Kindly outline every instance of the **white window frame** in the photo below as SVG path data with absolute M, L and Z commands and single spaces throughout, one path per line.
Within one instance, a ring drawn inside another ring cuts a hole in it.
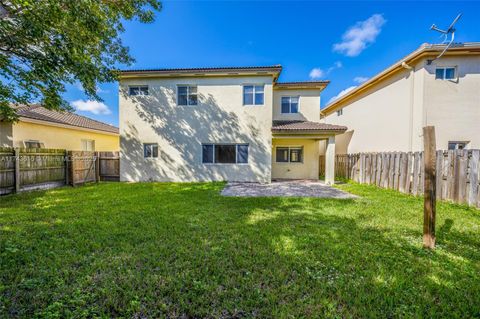
M 265 83 L 245 83 L 243 84 L 242 85 L 242 102 L 243 106 L 264 106 L 265 104 Z M 247 87 L 248 86 L 253 86 L 253 104 L 246 104 L 245 101 L 245 87 Z M 262 86 L 263 88 L 263 103 L 261 104 L 256 104 L 255 101 L 256 87 L 258 86 Z
M 149 160 L 151 160 L 158 159 L 159 155 L 159 147 L 158 143 L 152 142 L 144 142 L 142 145 L 143 158 Z M 151 151 L 152 155 L 152 156 L 145 156 L 145 146 L 147 145 L 152 146 L 156 145 L 157 149 L 157 156 L 153 156 L 153 149 L 153 147 Z
M 27 143 L 35 143 L 39 144 L 40 147 L 37 148 L 44 148 L 44 144 L 38 140 L 24 140 L 23 143 L 24 147 L 26 148 L 30 148 L 28 147 L 27 147 Z
M 176 102 L 177 106 L 197 106 L 199 101 L 198 100 L 198 87 L 197 85 L 189 84 L 177 84 L 176 89 Z M 179 104 L 179 88 L 182 87 L 186 87 L 187 89 L 187 96 L 186 94 L 187 100 L 187 104 Z M 190 99 L 189 98 L 190 95 L 196 95 L 197 99 L 196 102 L 197 100 L 196 104 L 189 104 Z M 190 89 L 191 87 L 195 87 L 197 91 L 196 93 L 192 94 L 190 93 Z
M 305 154 L 303 145 L 276 145 L 275 148 L 275 163 L 278 164 L 302 164 L 303 166 L 304 162 L 304 154 Z M 277 159 L 277 148 L 287 148 L 288 150 L 288 161 L 286 162 L 279 162 Z M 291 162 L 290 155 L 290 150 L 292 149 L 301 149 L 302 151 L 302 160 L 299 162 Z
M 249 165 L 250 163 L 250 144 L 248 143 L 201 143 L 201 147 L 200 151 L 201 153 L 200 160 L 201 164 L 206 165 Z M 216 163 L 215 160 L 215 147 L 218 145 L 235 145 L 235 163 Z M 204 163 L 203 160 L 203 146 L 206 145 L 213 145 L 213 158 L 212 156 L 213 162 L 211 163 Z M 238 163 L 238 146 L 240 145 L 244 145 L 248 146 L 248 153 L 247 162 L 245 163 Z
M 284 95 L 280 97 L 280 110 L 281 114 L 293 114 L 293 115 L 301 113 L 300 112 L 300 96 L 298 95 Z M 283 101 L 282 103 L 283 98 L 289 98 L 289 112 L 285 113 L 283 111 L 282 107 Z M 291 112 L 291 100 L 292 98 L 296 98 L 298 99 L 297 106 L 297 112 L 295 113 Z
M 459 150 L 458 145 L 460 144 L 464 144 L 463 150 L 464 148 L 464 150 L 468 149 L 468 144 L 469 146 L 470 141 L 448 141 L 447 145 L 447 149 L 450 150 L 451 150 L 449 147 L 450 144 L 455 144 L 458 146 L 452 150 L 458 150 Z
M 82 151 L 89 151 L 91 152 L 95 151 L 95 140 L 93 139 L 81 139 L 82 147 Z M 89 147 L 83 147 L 88 145 L 88 143 L 91 143 L 91 145 L 93 148 L 92 150 L 84 149 Z M 84 144 L 85 142 L 85 146 Z
M 337 116 L 342 116 L 343 114 L 343 108 L 341 108 L 337 110 Z
M 128 88 L 128 95 L 131 96 L 148 96 L 150 92 L 149 91 L 149 86 L 147 85 L 129 85 Z M 130 93 L 132 88 L 138 88 L 138 90 L 139 94 L 134 95 Z M 147 94 L 144 94 L 141 90 L 141 88 L 147 88 Z
M 453 81 L 457 80 L 458 76 L 457 75 L 457 67 L 455 66 L 437 66 L 435 69 L 435 80 L 448 81 Z M 446 78 L 446 73 L 447 69 L 452 69 L 454 70 L 454 74 L 453 78 L 449 79 Z M 436 76 L 437 70 L 443 69 L 443 73 L 442 78 L 437 78 Z

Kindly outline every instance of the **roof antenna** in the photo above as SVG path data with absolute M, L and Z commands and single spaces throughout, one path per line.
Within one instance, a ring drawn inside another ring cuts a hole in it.
M 451 47 L 455 38 L 455 33 L 456 29 L 454 27 L 455 25 L 462 15 L 462 13 L 461 13 L 457 15 L 457 16 L 446 30 L 439 29 L 434 23 L 429 30 L 433 30 L 439 32 L 444 38 L 442 44 L 446 44 L 445 48 L 437 57 L 432 60 L 428 60 L 427 63 L 429 65 L 434 61 L 438 59 L 443 56 L 446 51 Z M 448 40 L 448 39 L 450 35 L 450 40 Z

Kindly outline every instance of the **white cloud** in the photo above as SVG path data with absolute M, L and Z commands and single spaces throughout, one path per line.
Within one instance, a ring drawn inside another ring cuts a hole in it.
M 99 114 L 108 115 L 106 114 L 111 114 L 111 112 L 107 105 L 106 105 L 102 102 L 95 101 L 91 100 L 83 101 L 85 100 L 76 100 L 72 102 L 71 101 L 71 106 L 75 108 L 75 109 L 79 111 L 90 112 L 97 115 Z
M 336 69 L 344 67 L 341 61 L 337 61 L 330 67 L 325 71 L 323 69 L 319 68 L 314 68 L 310 71 L 309 75 L 312 80 L 315 79 L 320 79 L 326 76 Z
M 382 28 L 386 21 L 381 14 L 374 14 L 366 20 L 358 22 L 347 30 L 342 36 L 342 42 L 334 44 L 333 51 L 338 52 L 350 57 L 358 56 L 369 44 L 374 43 Z
M 360 84 L 368 80 L 370 78 L 366 77 L 358 76 L 354 78 L 353 81 Z
M 327 105 L 331 103 L 339 98 L 344 95 L 356 88 L 358 86 L 352 86 L 345 89 L 340 92 L 340 93 L 333 97 L 328 101 Z
M 319 79 L 325 76 L 325 72 L 321 69 L 319 68 L 314 68 L 310 71 L 309 75 L 311 79 Z

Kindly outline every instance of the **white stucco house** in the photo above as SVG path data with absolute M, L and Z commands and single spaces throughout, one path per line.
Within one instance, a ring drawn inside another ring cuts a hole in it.
M 333 183 L 334 175 L 335 136 L 345 132 L 347 128 L 341 125 L 332 125 L 320 121 L 320 93 L 328 85 L 328 81 L 282 83 L 277 81 L 283 67 L 276 65 L 263 67 L 237 67 L 134 70 L 121 71 L 119 83 L 120 170 L 121 181 L 214 181 L 218 180 L 260 182 L 269 182 L 273 179 L 318 179 L 320 146 L 321 141 L 327 141 L 326 182 Z
M 337 137 L 336 150 L 338 154 L 364 152 L 403 151 L 418 151 L 423 150 L 422 126 L 435 125 L 437 149 L 480 148 L 480 43 L 464 43 L 455 45 L 438 59 L 434 59 L 444 50 L 445 45 L 424 44 L 407 56 L 331 103 L 321 110 L 322 120 L 328 123 L 346 125 L 348 130 Z

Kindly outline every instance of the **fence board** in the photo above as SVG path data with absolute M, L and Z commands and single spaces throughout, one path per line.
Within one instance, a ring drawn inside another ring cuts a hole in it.
M 470 161 L 469 182 L 470 186 L 469 190 L 468 199 L 468 204 L 472 206 L 478 206 L 477 201 L 478 196 L 479 192 L 479 170 L 480 154 L 480 150 L 473 150 L 471 153 Z
M 0 148 L 0 195 L 12 193 L 15 189 L 15 156 L 13 148 Z

